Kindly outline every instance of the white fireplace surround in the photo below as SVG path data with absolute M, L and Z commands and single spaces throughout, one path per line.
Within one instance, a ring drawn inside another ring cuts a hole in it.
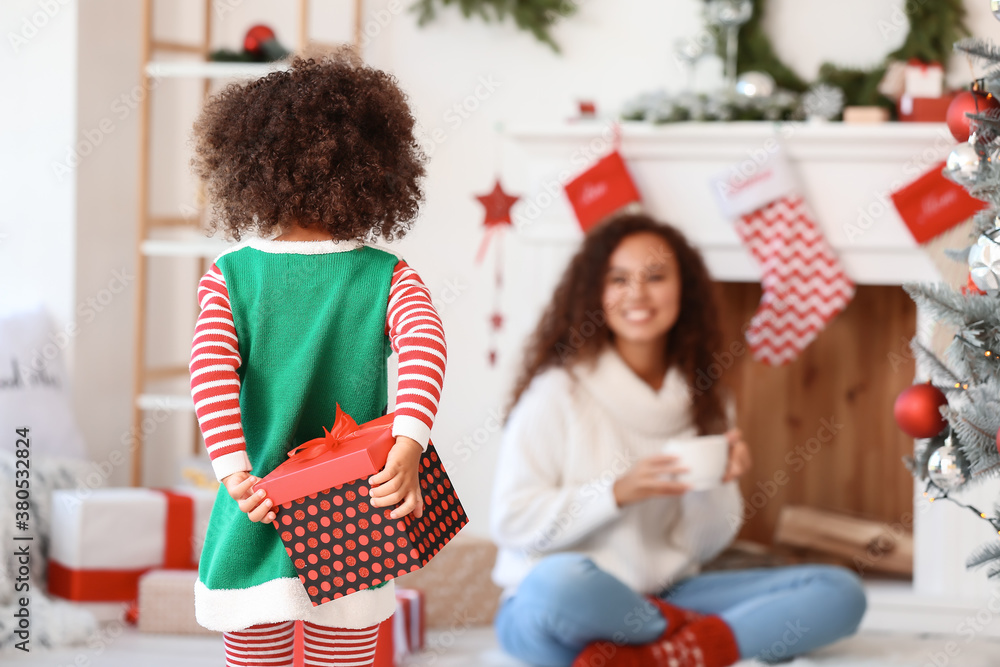
M 837 123 L 686 123 L 660 126 L 622 122 L 617 143 L 613 121 L 597 121 L 506 127 L 500 138 L 501 176 L 506 191 L 523 197 L 514 210 L 516 231 L 506 242 L 506 289 L 529 305 L 506 326 L 511 339 L 521 341 L 531 328 L 581 235 L 561 186 L 594 160 L 618 144 L 643 198 L 644 208 L 659 219 L 679 227 L 703 253 L 713 277 L 721 281 L 758 282 L 761 271 L 718 209 L 709 186 L 710 177 L 736 165 L 749 176 L 765 154 L 779 145 L 792 165 L 800 190 L 852 279 L 859 284 L 898 285 L 910 281 L 936 281 L 940 274 L 924 251 L 917 245 L 894 209 L 888 195 L 945 159 L 955 142 L 943 124 L 898 123 L 854 126 Z M 863 627 L 873 629 L 960 634 L 970 641 L 985 635 L 1000 636 L 1000 583 L 987 583 L 984 570 L 966 571 L 963 559 L 979 544 L 998 537 L 986 523 L 948 502 L 929 503 L 916 489 L 913 517 L 900 517 L 900 525 L 913 528 L 916 545 L 913 582 L 866 582 L 870 601 Z M 986 509 L 998 498 L 996 483 L 969 492 L 963 499 Z

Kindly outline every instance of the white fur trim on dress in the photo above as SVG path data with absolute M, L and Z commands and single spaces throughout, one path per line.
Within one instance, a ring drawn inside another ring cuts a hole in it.
M 195 612 L 198 623 L 208 629 L 220 632 L 239 631 L 258 624 L 296 620 L 303 620 L 323 626 L 350 629 L 364 629 L 380 623 L 391 616 L 396 608 L 394 579 L 380 588 L 364 590 L 314 607 L 299 578 L 280 578 L 244 589 L 211 590 L 199 580 L 195 585 Z
M 345 241 L 324 240 L 320 241 L 281 241 L 269 239 L 255 239 L 248 241 L 248 246 L 269 253 L 300 254 L 304 255 L 325 254 L 351 251 L 362 247 L 363 243 L 355 240 Z

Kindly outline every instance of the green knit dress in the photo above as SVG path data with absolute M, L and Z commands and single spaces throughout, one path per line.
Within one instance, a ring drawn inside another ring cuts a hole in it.
M 304 254 L 273 249 L 306 245 L 268 242 L 239 247 L 219 257 L 216 263 L 226 280 L 242 364 L 239 369 L 241 421 L 253 475 L 262 478 L 284 461 L 293 447 L 323 435 L 323 428 L 332 426 L 338 405 L 360 424 L 387 413 L 387 359 L 392 351 L 386 328 L 387 307 L 396 255 L 369 247 Z M 394 587 L 390 585 L 360 592 L 313 608 L 275 527 L 270 524 L 252 522 L 221 485 L 213 508 L 200 561 L 196 598 L 196 614 L 201 625 L 219 631 L 239 630 L 260 623 L 301 619 L 335 627 L 365 628 L 387 618 L 394 609 Z

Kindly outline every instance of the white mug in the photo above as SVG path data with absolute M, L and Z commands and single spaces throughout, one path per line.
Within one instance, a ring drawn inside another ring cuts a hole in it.
M 662 450 L 663 454 L 676 456 L 678 465 L 689 470 L 676 476 L 676 481 L 689 486 L 692 491 L 712 489 L 720 484 L 726 470 L 729 456 L 729 444 L 726 435 L 712 435 L 675 438 L 668 440 L 664 445 Z

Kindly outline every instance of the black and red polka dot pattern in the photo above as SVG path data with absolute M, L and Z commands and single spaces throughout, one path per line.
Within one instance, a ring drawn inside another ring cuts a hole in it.
M 298 574 L 314 606 L 377 585 L 422 567 L 469 522 L 436 452 L 431 444 L 422 458 L 419 471 L 424 503 L 423 517 L 418 520 L 411 514 L 401 519 L 389 519 L 392 508 L 373 508 L 368 501 L 369 488 L 366 480 L 359 480 L 321 491 L 281 505 L 274 523 Z

